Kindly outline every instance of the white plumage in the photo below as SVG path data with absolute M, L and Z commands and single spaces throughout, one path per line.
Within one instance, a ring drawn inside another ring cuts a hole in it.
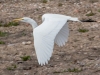
M 69 20 L 75 21 L 79 21 L 78 18 L 76 18 L 68 16 L 57 14 L 44 14 L 42 17 L 43 24 L 42 22 L 42 24 L 38 26 L 36 22 L 32 19 L 27 17 L 24 17 L 19 19 L 15 19 L 15 21 L 19 21 L 20 19 L 20 21 L 30 23 L 34 29 L 33 30 L 34 41 L 34 45 L 38 61 L 39 64 L 42 65 L 48 64 L 48 60 L 49 62 L 51 55 L 52 57 L 53 47 L 54 49 L 54 44 L 55 42 L 58 46 L 62 46 L 66 44 L 64 43 L 67 42 L 69 33 L 69 30 L 67 22 Z

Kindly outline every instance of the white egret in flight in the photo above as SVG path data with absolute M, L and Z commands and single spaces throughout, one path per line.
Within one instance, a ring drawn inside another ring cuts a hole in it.
M 42 24 L 38 26 L 36 22 L 32 19 L 28 17 L 24 17 L 19 19 L 15 19 L 14 21 L 20 21 L 25 22 L 31 24 L 31 25 L 33 28 L 34 44 L 35 49 L 38 61 L 39 64 L 42 65 L 48 64 L 48 60 L 49 61 L 51 56 L 52 56 L 53 49 L 54 47 L 54 43 L 55 43 L 59 46 L 64 46 L 65 44 L 66 41 L 67 43 L 69 32 L 69 30 L 67 22 L 69 20 L 75 21 L 79 21 L 78 18 L 73 17 L 69 16 L 62 15 L 58 14 L 44 14 L 42 17 L 43 24 L 42 22 Z

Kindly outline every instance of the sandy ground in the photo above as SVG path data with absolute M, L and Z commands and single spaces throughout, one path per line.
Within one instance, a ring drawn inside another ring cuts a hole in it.
M 10 34 L 5 37 L 0 37 L 0 40 L 4 41 L 7 44 L 1 45 L 0 46 L 0 75 L 100 75 L 100 23 L 98 22 L 85 22 L 81 23 L 77 22 L 69 22 L 69 25 L 70 33 L 68 41 L 65 46 L 61 47 L 57 47 L 59 46 L 55 45 L 53 54 L 48 64 L 44 66 L 41 66 L 38 64 L 34 48 L 33 42 L 32 29 L 31 25 L 29 25 L 25 23 L 19 23 L 21 24 L 17 26 L 5 27 L 0 27 L 0 31 L 6 32 Z M 100 10 L 100 1 L 98 0 L 84 0 L 86 1 L 80 0 L 61 0 L 63 1 L 57 0 L 50 0 L 49 2 L 45 3 L 42 2 L 38 0 L 13 0 L 0 0 L 0 21 L 7 23 L 11 21 L 16 18 L 24 17 L 25 16 L 33 18 L 38 24 L 41 24 L 41 16 L 46 13 L 53 13 L 62 14 L 70 16 L 77 17 L 80 19 L 90 19 L 88 18 L 98 21 L 100 21 L 100 12 L 97 11 Z M 24 55 L 28 55 L 32 57 L 30 59 L 26 61 L 22 61 L 21 56 L 26 56 Z M 80 28 L 84 28 L 89 30 L 88 32 L 82 33 L 77 30 Z M 87 16 L 85 15 L 91 11 L 96 14 L 92 16 Z M 32 43 L 28 45 L 23 45 L 22 42 L 28 42 L 26 41 L 31 41 Z M 13 67 L 13 70 L 8 68 Z M 94 1 L 96 2 L 91 2 Z M 16 65 L 15 67 L 13 66 Z

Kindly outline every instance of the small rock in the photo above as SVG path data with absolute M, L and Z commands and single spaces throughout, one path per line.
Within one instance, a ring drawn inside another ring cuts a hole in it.
M 17 64 L 22 64 L 24 62 L 22 61 L 17 61 Z
M 92 4 L 97 6 L 98 4 L 99 3 L 94 3 Z
M 33 68 L 30 66 L 26 66 L 28 67 L 23 67 L 23 70 L 31 70 Z
M 100 22 L 100 21 L 96 21 L 99 22 Z
M 91 13 L 91 11 L 89 11 L 85 14 L 87 14 Z
M 27 42 L 22 42 L 23 45 L 27 44 L 25 43 Z
M 78 9 L 74 9 L 75 14 L 76 13 L 79 13 L 79 10 Z
M 85 52 L 83 53 L 86 55 L 89 53 Z
M 96 24 L 92 26 L 90 27 L 92 28 L 96 28 L 100 25 Z
M 10 43 L 6 46 L 10 46 L 9 47 L 14 45 L 16 44 L 10 44 Z
M 24 75 L 29 75 L 29 73 L 24 73 Z
M 28 42 L 22 42 L 23 45 L 29 45 L 33 42 L 30 41 L 26 41 Z

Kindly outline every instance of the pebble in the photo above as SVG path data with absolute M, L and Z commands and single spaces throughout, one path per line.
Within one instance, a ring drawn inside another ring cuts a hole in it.
M 30 66 L 26 66 L 28 67 L 23 67 L 23 70 L 31 70 L 33 68 Z
M 10 47 L 16 45 L 14 44 L 7 44 L 9 45 L 6 45 Z
M 87 14 L 91 13 L 91 11 L 89 11 L 85 14 Z
M 99 22 L 100 24 L 100 21 L 96 21 Z
M 100 26 L 97 24 L 94 25 L 90 27 L 92 28 L 96 28 Z
M 29 45 L 33 42 L 29 41 L 25 42 L 25 41 L 21 43 L 24 45 Z

